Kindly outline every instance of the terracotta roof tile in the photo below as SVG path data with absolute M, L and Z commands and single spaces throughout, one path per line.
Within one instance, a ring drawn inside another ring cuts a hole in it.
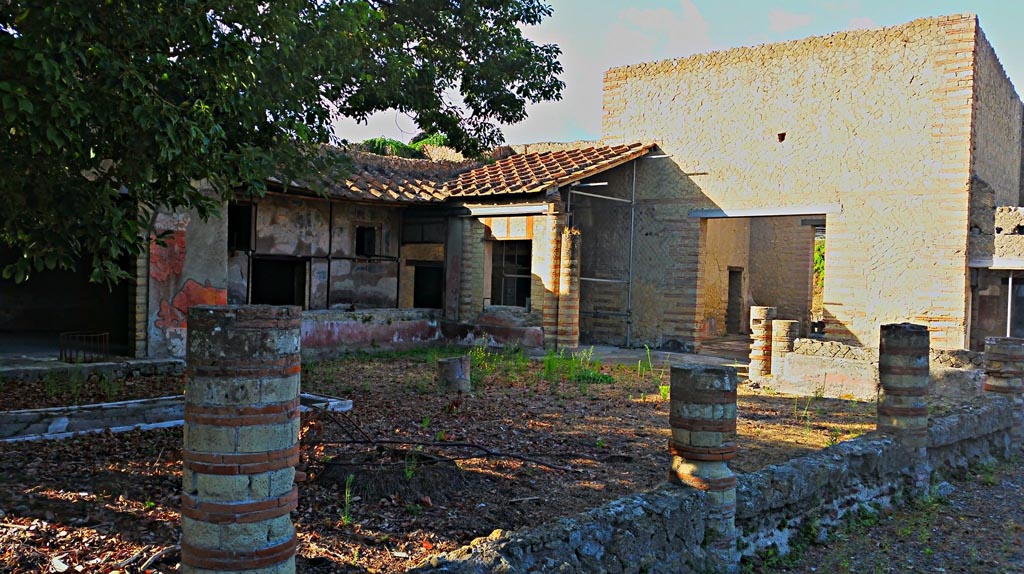
M 498 161 L 493 164 L 476 168 L 458 175 L 444 185 L 443 190 L 448 196 L 459 197 L 509 195 L 541 192 L 553 186 L 559 186 L 578 181 L 605 170 L 638 158 L 651 150 L 655 144 L 632 143 L 628 145 L 593 147 L 515 155 Z
M 572 183 L 640 157 L 652 149 L 654 144 L 633 143 L 627 145 L 578 148 L 513 155 L 486 166 L 474 161 L 439 161 L 406 159 L 360 152 L 347 152 L 352 161 L 351 170 L 345 178 L 327 185 L 326 192 L 329 197 L 375 201 L 405 203 L 439 202 L 451 197 L 499 196 L 538 193 L 552 187 Z M 301 182 L 293 184 L 300 188 L 305 187 Z

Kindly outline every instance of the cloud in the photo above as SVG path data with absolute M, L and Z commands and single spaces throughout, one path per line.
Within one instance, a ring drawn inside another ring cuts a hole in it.
M 859 29 L 877 28 L 881 26 L 870 17 L 866 16 L 852 17 L 846 28 L 852 30 Z
M 769 12 L 769 27 L 772 32 L 781 33 L 807 26 L 812 22 L 812 16 L 808 14 L 799 14 L 786 12 L 781 10 L 776 9 Z

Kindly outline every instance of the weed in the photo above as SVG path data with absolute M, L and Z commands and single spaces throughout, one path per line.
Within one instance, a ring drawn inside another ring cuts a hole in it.
M 124 385 L 122 380 L 109 378 L 105 375 L 100 375 L 98 379 L 97 384 L 102 394 L 108 401 L 114 398 L 122 389 Z
M 341 517 L 341 522 L 343 526 L 347 526 L 352 523 L 351 507 L 352 503 L 352 486 L 355 478 L 353 474 L 349 474 L 346 478 L 345 482 L 344 501 Z
M 596 440 L 596 445 L 598 449 L 602 449 L 605 448 L 605 443 L 602 437 L 598 437 L 597 442 Z
M 441 442 L 446 440 L 446 432 L 445 430 L 441 430 L 436 433 L 436 434 L 434 438 L 435 442 Z
M 407 481 L 412 480 L 418 467 L 418 456 L 416 451 L 408 451 L 404 459 L 404 475 Z M 421 450 L 423 448 L 418 446 L 417 450 Z
M 820 399 L 825 396 L 825 386 L 823 382 L 822 384 L 815 386 L 812 392 L 814 398 Z
M 668 401 L 670 394 L 670 385 L 659 385 L 659 391 L 662 401 Z
M 149 500 L 146 500 L 143 505 L 145 510 L 151 510 L 155 508 L 157 504 L 153 501 Z
M 421 422 L 421 426 L 425 431 L 429 428 L 431 420 L 429 416 L 424 416 Z
M 413 516 L 417 516 L 422 513 L 423 509 L 422 505 L 418 503 L 411 502 L 406 504 L 406 510 L 409 514 Z
M 828 434 L 826 442 L 827 446 L 833 446 L 841 442 L 841 432 L 838 428 L 828 429 Z

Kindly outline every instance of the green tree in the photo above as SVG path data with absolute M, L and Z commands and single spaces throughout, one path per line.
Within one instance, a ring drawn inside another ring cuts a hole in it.
M 5 168 L 0 180 L 0 242 L 21 252 L 22 258 L 3 269 L 4 278 L 26 279 L 33 270 L 73 267 L 83 257 L 95 281 L 112 281 L 123 277 L 116 260 L 144 249 L 151 215 L 157 209 L 195 209 L 206 218 L 238 188 L 262 194 L 269 176 L 317 181 L 345 164 L 321 145 L 335 142 L 331 125 L 340 115 L 361 120 L 373 112 L 392 108 L 413 115 L 424 132 L 444 134 L 452 146 L 472 156 L 502 141 L 497 124 L 522 121 L 527 103 L 560 98 L 562 86 L 557 46 L 535 44 L 524 36 L 520 27 L 539 23 L 552 9 L 538 0 L 206 0 L 13 0 L 0 4 L 0 101 L 4 138 L 0 152 Z M 213 189 L 203 192 L 194 184 L 206 179 Z
M 826 246 L 825 239 L 816 239 L 814 243 L 813 260 L 813 273 L 818 286 L 824 286 L 825 269 L 825 248 Z

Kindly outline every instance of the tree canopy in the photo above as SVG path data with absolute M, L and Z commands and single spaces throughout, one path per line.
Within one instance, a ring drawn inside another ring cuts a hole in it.
M 0 178 L 0 243 L 19 251 L 23 257 L 3 270 L 4 277 L 23 280 L 36 270 L 90 265 L 94 281 L 113 281 L 124 277 L 117 260 L 140 252 L 149 240 L 149 222 L 155 210 L 195 209 L 206 218 L 239 188 L 262 194 L 268 177 L 278 175 L 285 181 L 329 172 L 339 166 L 332 154 L 322 153 L 324 143 L 338 143 L 331 124 L 341 115 L 362 120 L 375 111 L 394 109 L 411 114 L 424 132 L 443 134 L 451 146 L 472 156 L 503 141 L 497 124 L 522 121 L 527 103 L 560 98 L 562 86 L 558 46 L 535 44 L 521 30 L 549 16 L 552 9 L 538 0 L 133 0 L 14 0 L 0 4 L 0 103 L 2 107 L 4 172 Z M 196 188 L 200 179 L 209 182 L 213 192 Z

